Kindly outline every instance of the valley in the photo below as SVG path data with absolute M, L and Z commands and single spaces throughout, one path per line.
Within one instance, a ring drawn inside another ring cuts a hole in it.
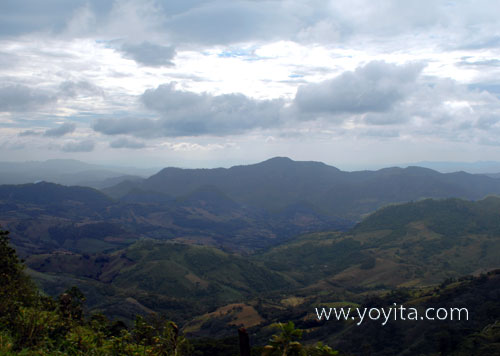
M 397 323 L 382 329 L 371 324 L 358 327 L 348 322 L 318 322 L 313 313 L 315 306 L 354 307 L 403 303 L 420 307 L 431 304 L 459 302 L 473 308 L 470 298 L 483 298 L 493 309 L 477 308 L 482 318 L 469 325 L 448 323 L 446 340 L 460 335 L 461 341 L 477 338 L 475 333 L 495 324 L 498 317 L 498 270 L 500 266 L 500 197 L 500 181 L 483 175 L 459 174 L 442 174 L 425 169 L 391 169 L 372 172 L 344 172 L 316 162 L 299 162 L 278 158 L 253 166 L 236 167 L 226 170 L 186 170 L 168 169 L 139 182 L 127 182 L 99 191 L 89 187 L 65 186 L 44 182 L 33 184 L 0 186 L 0 225 L 11 232 L 11 242 L 27 266 L 26 272 L 45 293 L 55 298 L 74 285 L 84 293 L 87 313 L 101 313 L 111 320 L 121 320 L 131 326 L 137 315 L 161 315 L 176 322 L 185 335 L 196 340 L 217 340 L 222 344 L 230 341 L 235 329 L 242 326 L 248 329 L 257 345 L 266 343 L 274 323 L 292 321 L 305 332 L 303 340 L 327 342 L 342 351 L 362 354 L 360 332 L 373 335 L 366 347 L 378 351 L 377 339 L 387 343 L 391 330 L 396 327 L 402 340 L 373 355 L 388 355 L 403 351 L 413 355 L 420 338 L 410 344 L 411 334 L 431 332 L 437 326 L 429 323 L 410 325 Z M 492 290 L 485 296 L 478 288 Z M 429 352 L 441 348 L 438 341 Z

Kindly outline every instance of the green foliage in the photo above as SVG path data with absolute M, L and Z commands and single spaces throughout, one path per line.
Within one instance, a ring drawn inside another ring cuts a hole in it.
M 284 356 L 291 355 L 302 355 L 303 348 L 299 341 L 302 337 L 302 330 L 295 328 L 295 324 L 291 320 L 286 324 L 278 323 L 273 325 L 279 329 L 279 334 L 272 335 L 271 339 L 269 341 L 269 345 L 265 346 L 262 355 L 265 356 L 280 355 Z
M 328 345 L 324 345 L 322 342 L 318 342 L 317 344 L 309 348 L 308 356 L 334 356 L 339 354 L 339 352 L 334 350 L 330 347 Z
M 64 318 L 71 320 L 76 320 L 81 321 L 83 317 L 83 305 L 85 301 L 85 297 L 81 291 L 77 287 L 73 286 L 64 293 L 59 297 L 59 309 Z
M 179 356 L 192 354 L 192 348 L 186 338 L 179 333 L 178 325 L 160 318 L 151 318 L 147 320 L 141 317 L 137 318 L 133 329 L 129 331 L 123 323 L 109 321 L 103 314 L 94 314 L 87 320 L 84 314 L 85 295 L 76 287 L 72 287 L 55 299 L 37 294 L 34 286 L 23 272 L 23 265 L 12 248 L 8 244 L 8 232 L 0 230 L 0 282 L 3 286 L 0 290 L 0 355 L 46 356 L 51 355 L 103 355 L 126 355 Z
M 333 350 L 332 348 L 319 342 L 311 346 L 304 346 L 298 341 L 302 338 L 303 330 L 296 328 L 294 322 L 290 321 L 286 324 L 278 323 L 273 325 L 279 329 L 279 334 L 272 335 L 268 345 L 265 346 L 262 353 L 262 356 L 333 356 L 338 355 L 338 351 Z
M 23 273 L 24 267 L 16 254 L 15 250 L 9 246 L 9 232 L 0 229 L 0 319 L 0 325 L 7 323 L 11 323 L 15 318 L 21 305 L 32 303 L 35 295 L 35 288 L 29 279 Z

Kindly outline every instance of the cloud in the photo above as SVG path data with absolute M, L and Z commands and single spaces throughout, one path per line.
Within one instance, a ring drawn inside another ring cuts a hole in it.
M 61 137 L 69 133 L 75 132 L 76 126 L 74 123 L 64 123 L 59 126 L 55 128 L 46 130 L 44 134 L 44 136 L 49 137 Z
M 12 112 L 10 113 L 20 112 L 24 113 L 31 112 L 36 112 L 47 107 L 49 104 L 59 104 L 61 99 L 65 100 L 80 97 L 87 97 L 104 96 L 103 90 L 87 81 L 65 81 L 58 85 L 54 83 L 47 87 L 50 89 L 42 89 L 22 84 L 14 84 L 0 85 L 0 112 Z M 13 77 L 7 79 L 12 82 L 20 81 L 20 79 Z M 57 105 L 53 106 L 57 109 Z
M 55 35 L 68 38 L 89 38 L 93 36 L 103 39 L 124 38 L 138 43 L 168 38 L 170 44 L 176 47 L 223 45 L 254 41 L 290 40 L 305 43 L 324 43 L 333 44 L 344 43 L 361 44 L 366 39 L 390 39 L 409 35 L 415 39 L 426 37 L 443 47 L 478 49 L 498 47 L 500 35 L 496 15 L 500 10 L 498 2 L 484 0 L 453 2 L 427 0 L 403 2 L 396 0 L 386 0 L 380 3 L 367 0 L 339 0 L 335 1 L 313 0 L 302 1 L 290 0 L 257 1 L 241 0 L 226 1 L 218 0 L 171 0 L 167 1 L 145 0 L 104 1 L 100 0 L 47 0 L 42 3 L 38 0 L 0 1 L 0 37 L 15 37 L 31 33 Z
M 458 61 L 457 65 L 462 66 L 466 66 L 485 67 L 500 67 L 500 60 L 498 59 L 477 60 L 468 60 L 466 57 L 459 62 Z
M 63 97 L 72 98 L 80 96 L 92 97 L 95 96 L 103 96 L 104 94 L 103 90 L 97 86 L 87 81 L 82 80 L 77 82 L 71 81 L 66 81 L 62 82 L 59 86 L 59 96 Z
M 172 61 L 176 54 L 175 48 L 172 46 L 165 46 L 157 45 L 146 41 L 139 44 L 126 44 L 122 45 L 121 50 L 127 57 L 133 59 L 138 63 L 143 65 L 155 67 L 160 66 L 173 66 L 174 64 Z
M 187 142 L 179 142 L 175 143 L 171 142 L 163 142 L 158 146 L 166 147 L 171 150 L 176 151 L 186 151 L 184 152 L 193 151 L 207 151 L 222 150 L 228 148 L 233 148 L 238 146 L 235 143 L 231 142 L 221 144 L 219 143 L 206 144 L 202 144 Z
M 299 31 L 304 20 L 305 14 L 311 12 L 312 4 L 302 5 L 289 1 L 206 1 L 195 5 L 169 18 L 165 23 L 165 28 L 177 43 L 188 42 L 202 44 L 226 44 L 259 39 L 264 40 L 284 38 L 289 38 Z M 318 1 L 312 2 L 320 6 Z
M 94 150 L 95 145 L 94 141 L 90 140 L 86 140 L 82 141 L 77 141 L 69 142 L 65 144 L 61 147 L 61 150 L 65 152 L 90 152 Z
M 30 88 L 24 85 L 15 84 L 0 86 L 0 112 L 25 112 L 33 110 L 56 101 L 58 99 L 53 95 L 47 91 Z
M 369 113 L 363 116 L 365 123 L 371 125 L 389 125 L 400 124 L 408 122 L 413 113 L 411 110 L 406 111 L 401 109 L 399 110 L 394 110 L 390 112 L 376 113 Z
M 402 65 L 391 64 L 381 61 L 373 61 L 352 71 L 345 72 L 335 78 L 316 83 L 303 85 L 298 88 L 294 103 L 302 114 L 327 113 L 332 114 L 353 113 L 383 112 L 387 111 L 410 94 L 415 82 L 423 67 L 421 63 L 413 63 Z M 310 119 L 311 116 L 304 116 Z
M 141 142 L 127 138 L 120 138 L 116 140 L 115 140 L 110 143 L 110 147 L 115 148 L 122 148 L 137 149 L 144 148 L 145 144 Z
M 18 136 L 22 137 L 29 136 L 38 136 L 42 135 L 42 132 L 38 131 L 30 130 L 26 130 L 19 133 Z
M 34 32 L 39 32 L 60 33 L 67 29 L 69 23 L 75 15 L 78 15 L 80 9 L 88 6 L 89 10 L 98 17 L 99 23 L 109 14 L 112 5 L 112 1 L 92 0 L 76 0 L 72 1 L 58 0 L 48 0 L 41 2 L 37 0 L 18 0 L 14 1 L 0 1 L 0 36 L 5 36 L 12 37 Z
M 281 122 L 281 111 L 283 107 L 283 100 L 256 100 L 241 94 L 232 94 L 214 95 L 206 93 L 199 94 L 175 89 L 175 83 L 161 85 L 155 89 L 146 90 L 141 97 L 144 106 L 151 111 L 159 115 L 159 119 L 135 119 L 131 118 L 115 119 L 99 119 L 95 121 L 93 126 L 94 130 L 109 135 L 128 134 L 140 137 L 166 137 L 212 135 L 221 136 L 233 134 L 238 134 L 259 128 L 267 128 L 279 126 Z
M 92 127 L 96 131 L 108 135 L 131 134 L 137 136 L 144 136 L 142 137 L 153 136 L 152 133 L 157 127 L 157 120 L 127 117 L 126 117 L 124 118 L 102 118 L 95 120 Z

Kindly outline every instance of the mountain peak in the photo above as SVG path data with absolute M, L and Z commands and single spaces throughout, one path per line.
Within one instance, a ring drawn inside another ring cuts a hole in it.
M 287 157 L 277 156 L 276 156 L 261 162 L 260 164 L 274 164 L 285 163 L 289 163 L 296 162 L 291 159 Z

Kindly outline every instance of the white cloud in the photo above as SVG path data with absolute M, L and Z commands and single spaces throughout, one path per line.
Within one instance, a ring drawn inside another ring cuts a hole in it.
M 34 0 L 21 0 L 12 5 L 0 1 L 0 142 L 7 151 L 16 146 L 15 157 L 39 155 L 47 145 L 97 158 L 92 149 L 99 144 L 104 156 L 116 158 L 127 146 L 138 158 L 141 152 L 175 152 L 184 158 L 203 156 L 206 160 L 222 152 L 240 153 L 232 146 L 219 146 L 218 139 L 230 139 L 250 156 L 319 154 L 319 147 L 349 148 L 349 142 L 357 142 L 350 155 L 356 160 L 372 149 L 368 142 L 379 139 L 388 144 L 387 155 L 397 147 L 411 156 L 408 142 L 435 143 L 436 152 L 444 152 L 452 143 L 469 147 L 479 160 L 483 148 L 494 158 L 500 131 L 500 81 L 500 32 L 497 16 L 499 4 L 489 1 L 406 1 L 388 0 L 375 3 L 367 0 L 313 1 L 243 1 L 199 0 L 145 1 L 51 0 L 42 4 Z M 183 137 L 175 146 L 160 145 L 164 137 Z M 79 126 L 77 130 L 57 125 L 69 122 Z M 137 137 L 149 138 L 146 147 Z M 69 133 L 75 141 L 63 140 Z M 109 136 L 121 135 L 110 142 Z

